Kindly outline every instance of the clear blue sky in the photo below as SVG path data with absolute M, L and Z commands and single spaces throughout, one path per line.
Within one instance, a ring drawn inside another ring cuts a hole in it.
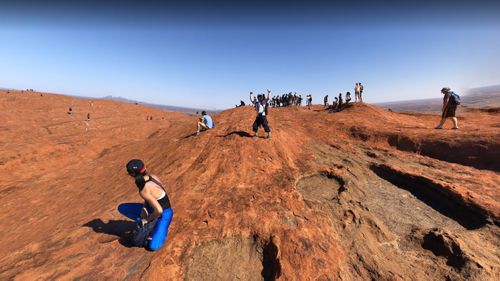
M 239 5 L 232 2 L 216 1 L 210 5 L 194 1 L 177 5 L 146 1 L 112 1 L 102 7 L 98 2 L 86 1 L 91 4 L 60 4 L 55 1 L 41 7 L 34 2 L 0 4 L 3 16 L 0 20 L 0 87 L 37 90 L 94 97 L 110 95 L 162 104 L 213 109 L 232 107 L 242 98 L 246 101 L 249 91 L 262 92 L 269 87 L 275 94 L 293 91 L 304 95 L 311 93 L 317 103 L 326 94 L 332 95 L 353 90 L 354 83 L 360 81 L 365 84 L 365 101 L 374 102 L 440 97 L 440 88 L 447 85 L 463 93 L 470 87 L 500 84 L 500 10 L 494 1 L 468 3 L 459 1 L 438 4 L 370 5 L 362 3 L 338 6 L 332 2 L 303 2 L 295 1 L 266 3 L 257 1 Z

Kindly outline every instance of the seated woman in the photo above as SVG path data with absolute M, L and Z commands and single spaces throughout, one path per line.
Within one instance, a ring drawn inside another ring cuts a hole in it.
M 351 100 L 351 93 L 349 92 L 347 92 L 345 98 L 345 104 L 348 104 Z
M 158 250 L 165 242 L 173 215 L 169 199 L 163 185 L 156 176 L 148 174 L 144 163 L 138 159 L 133 159 L 127 163 L 126 168 L 129 175 L 135 178 L 135 183 L 139 190 L 139 194 L 144 200 L 144 204 L 123 204 L 119 206 L 119 211 L 123 214 L 137 221 L 138 225 L 134 232 L 133 241 L 134 246 L 143 246 L 152 251 Z

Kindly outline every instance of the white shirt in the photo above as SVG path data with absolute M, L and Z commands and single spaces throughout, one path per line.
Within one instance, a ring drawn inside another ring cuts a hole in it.
M 262 115 L 265 116 L 265 106 L 268 100 L 264 99 L 261 104 L 257 99 L 258 98 L 254 98 L 253 102 L 256 108 L 257 113 Z

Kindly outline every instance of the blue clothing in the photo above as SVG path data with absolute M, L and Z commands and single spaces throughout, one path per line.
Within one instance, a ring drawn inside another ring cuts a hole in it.
M 151 240 L 147 243 L 146 247 L 148 250 L 155 251 L 161 248 L 165 242 L 168 235 L 168 229 L 170 225 L 173 215 L 173 210 L 170 208 L 163 210 L 162 215 L 157 219 L 153 229 L 150 234 Z M 129 218 L 139 223 L 141 220 L 140 214 L 144 205 L 139 203 L 125 203 L 118 206 L 119 212 Z M 152 212 L 151 208 L 148 212 Z
M 158 220 L 151 234 L 152 241 L 151 239 L 147 246 L 147 250 L 156 251 L 162 247 L 166 239 L 168 234 L 168 230 L 173 216 L 173 212 L 171 208 L 169 208 L 163 211 L 161 216 Z
M 213 123 L 212 118 L 208 115 L 204 115 L 203 118 L 203 123 L 207 125 L 207 127 L 211 129 L 212 127 L 213 129 Z

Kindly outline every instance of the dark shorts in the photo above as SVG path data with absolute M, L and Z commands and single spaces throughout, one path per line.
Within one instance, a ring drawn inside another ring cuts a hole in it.
M 450 105 L 449 104 L 443 113 L 442 117 L 445 118 L 456 117 L 456 112 L 457 106 L 455 105 Z
M 271 131 L 268 124 L 267 117 L 259 114 L 256 118 L 253 124 L 253 131 L 256 132 L 257 132 L 259 127 L 261 126 L 264 128 L 265 132 L 269 132 Z

